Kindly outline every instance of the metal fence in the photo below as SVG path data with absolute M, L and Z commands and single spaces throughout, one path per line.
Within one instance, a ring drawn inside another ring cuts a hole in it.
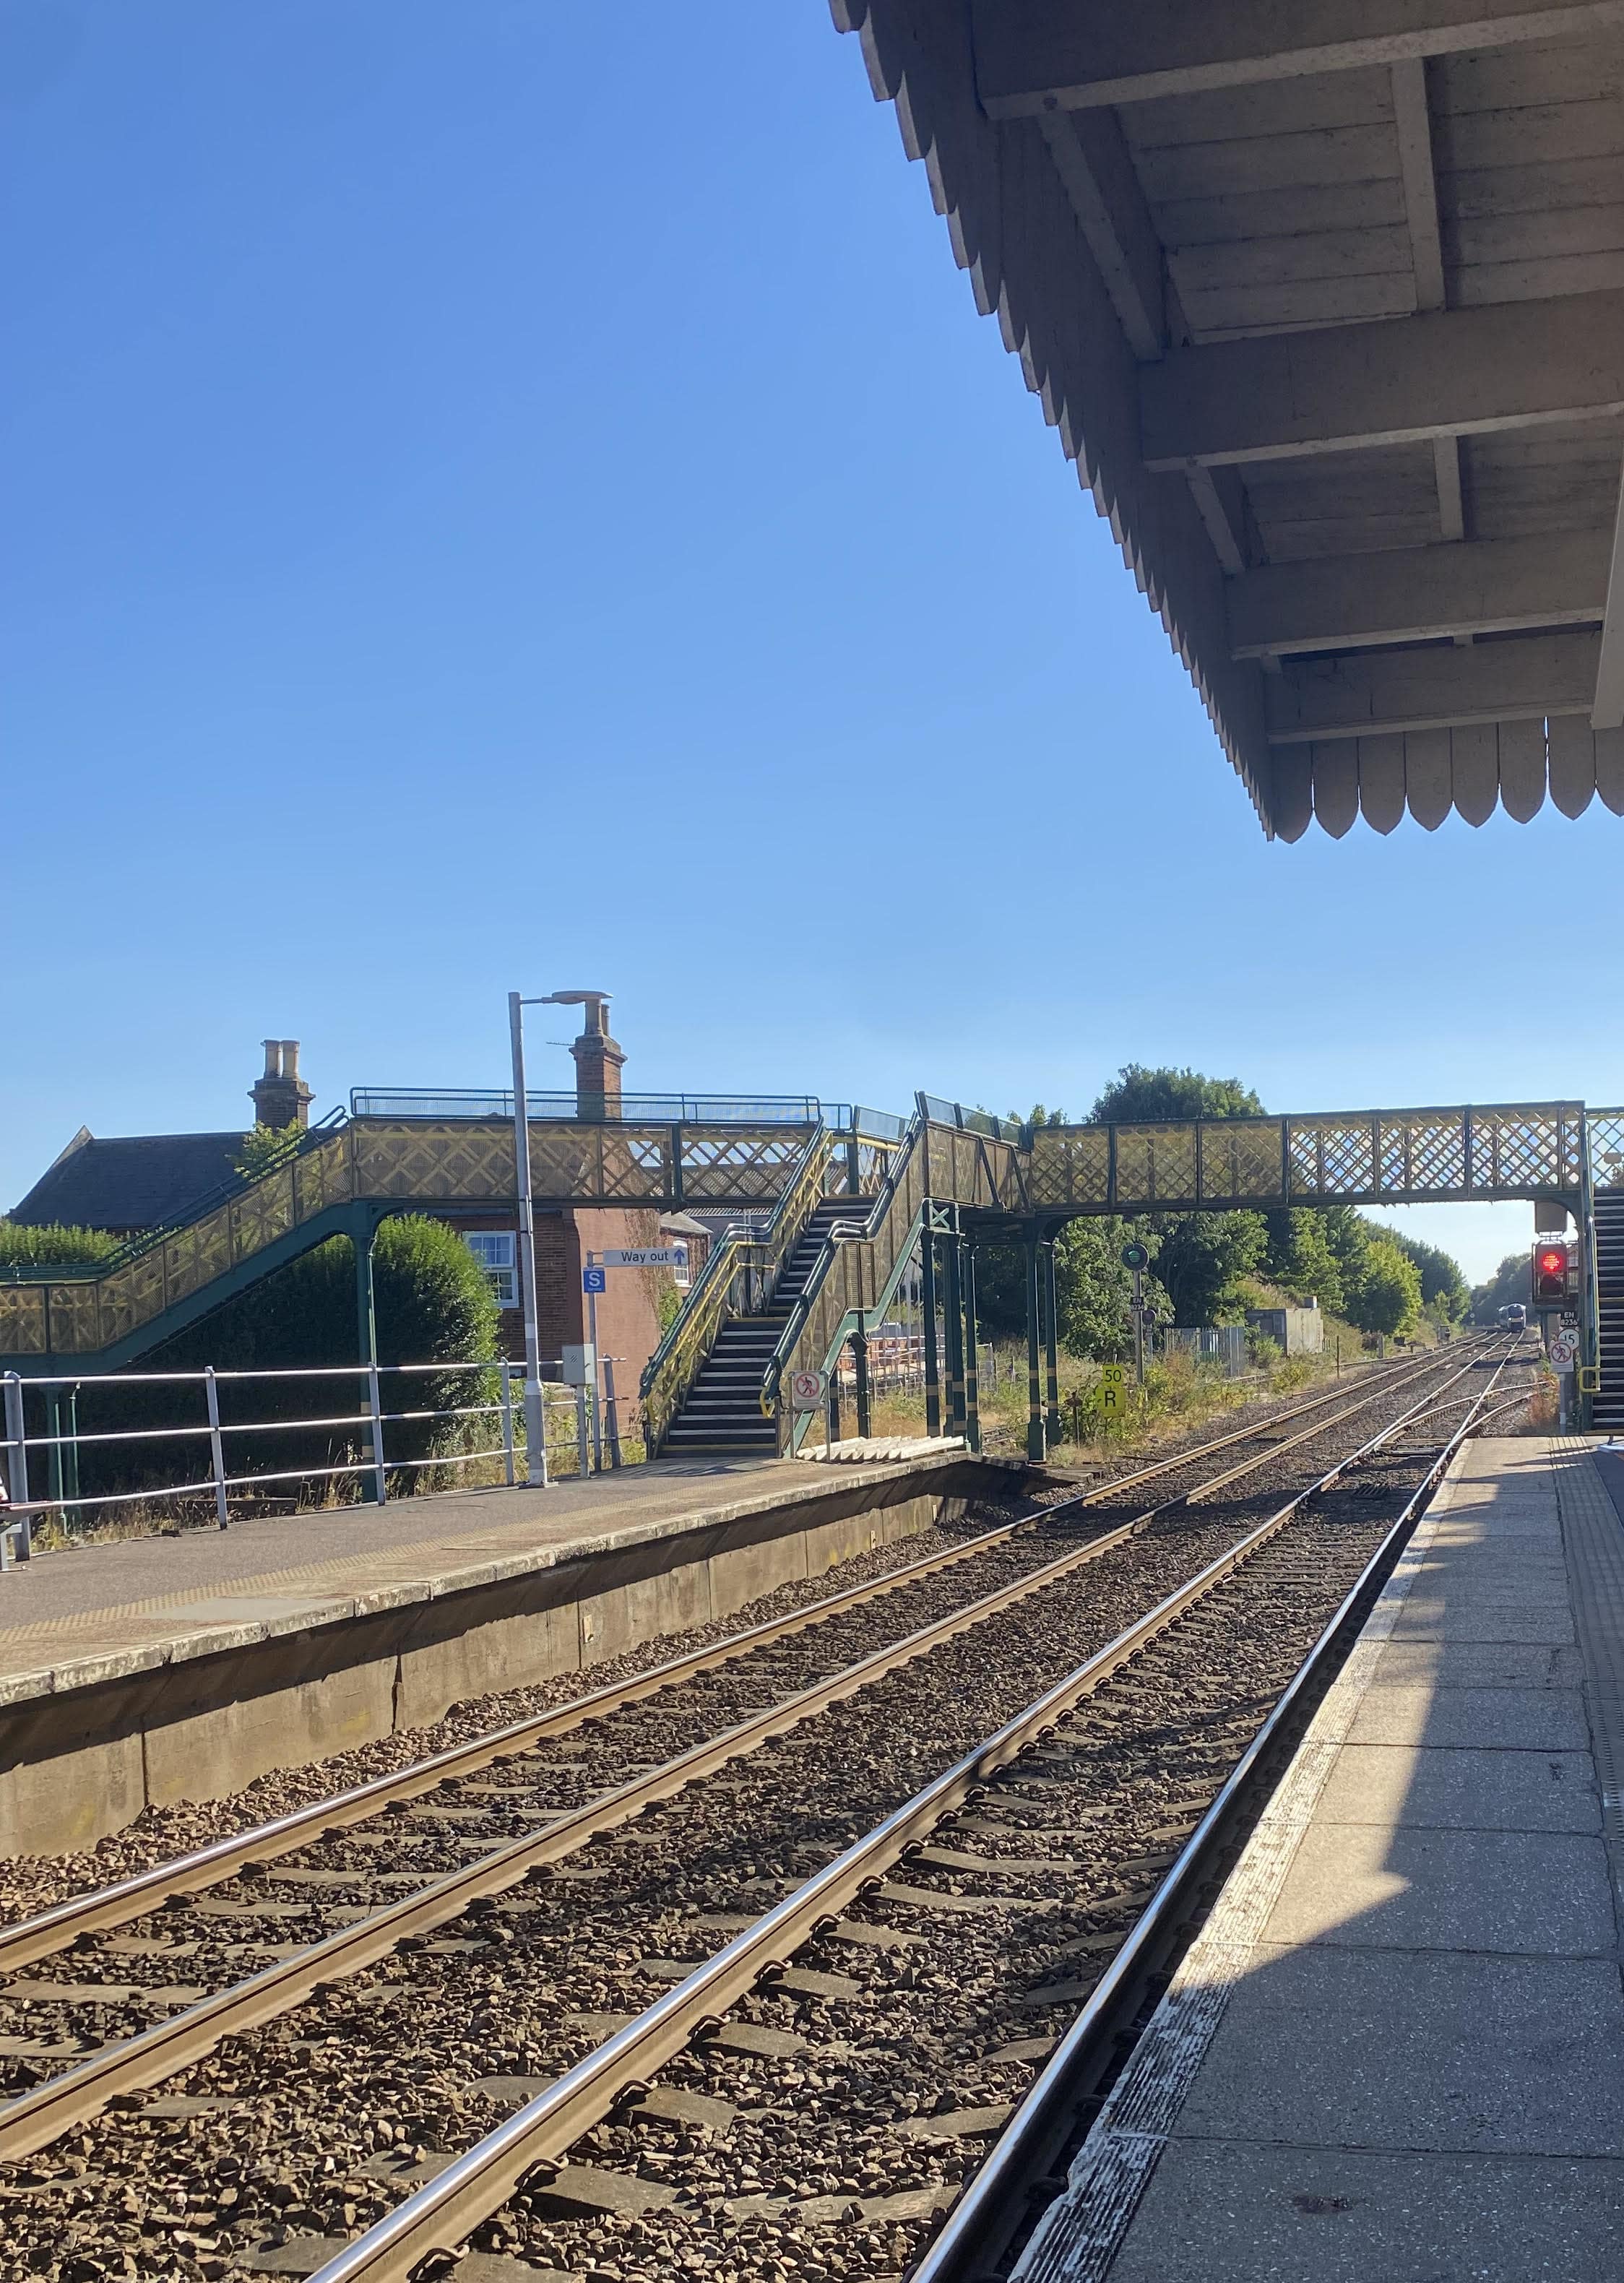
M 850 1123 L 851 1111 L 843 1105 L 821 1105 L 816 1096 L 729 1095 L 677 1092 L 656 1095 L 625 1095 L 614 1103 L 611 1117 L 602 1122 L 790 1124 Z M 513 1094 L 501 1089 L 444 1089 L 398 1087 L 360 1087 L 350 1092 L 350 1112 L 354 1118 L 512 1118 Z M 577 1093 L 525 1090 L 532 1119 L 575 1121 L 580 1117 Z
M 923 1396 L 925 1383 L 924 1335 L 889 1322 L 869 1336 L 867 1363 L 868 1383 L 871 1394 L 900 1393 Z M 843 1391 L 856 1391 L 856 1359 L 849 1342 L 842 1350 L 835 1367 L 835 1377 Z
M 167 1502 L 210 1502 L 221 1530 L 229 1527 L 232 1507 L 353 1481 L 367 1503 L 388 1503 L 390 1480 L 431 1469 L 487 1466 L 494 1477 L 511 1486 L 530 1474 L 524 1429 L 524 1366 L 502 1360 L 493 1362 L 331 1366 L 268 1371 L 215 1370 L 29 1377 L 4 1374 L 4 1433 L 0 1435 L 0 1569 L 31 1554 L 34 1526 L 54 1516 L 70 1535 L 97 1513 Z M 620 1430 L 612 1397 L 603 1405 L 594 1391 L 543 1379 L 544 1444 L 537 1473 L 545 1484 L 557 1469 L 586 1476 L 606 1444 L 613 1465 L 620 1461 Z M 195 1422 L 82 1430 L 74 1417 L 77 1398 L 89 1391 L 144 1387 L 196 1388 L 198 1415 Z M 353 1382 L 361 1391 L 358 1407 L 310 1415 L 222 1416 L 221 1391 L 254 1383 L 320 1382 Z M 308 1434 L 342 1435 L 356 1455 L 257 1470 L 234 1469 L 230 1453 L 241 1438 Z M 175 1445 L 175 1478 L 87 1493 L 79 1487 L 82 1460 L 100 1451 L 148 1450 Z M 470 1445 L 416 1454 L 389 1448 L 390 1431 L 462 1421 Z M 472 1374 L 469 1401 L 433 1406 L 411 1403 L 414 1378 Z M 28 1396 L 36 1395 L 48 1413 L 43 1432 L 29 1430 Z M 62 1398 L 70 1399 L 70 1424 L 63 1430 Z M 385 1408 L 385 1383 L 392 1383 L 391 1406 Z
M 1249 1367 L 1246 1328 L 1239 1326 L 1162 1329 L 1158 1337 L 1164 1355 L 1186 1354 L 1196 1363 L 1216 1363 L 1226 1378 L 1243 1376 Z

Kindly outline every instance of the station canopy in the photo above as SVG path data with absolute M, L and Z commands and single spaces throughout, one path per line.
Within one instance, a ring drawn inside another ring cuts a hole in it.
M 1222 744 L 1271 836 L 1418 822 L 1533 816 L 1548 799 L 1572 817 L 1597 800 L 1624 814 L 1624 585 L 1619 514 L 1624 440 L 1624 0 L 833 0 L 837 24 L 860 36 L 876 95 L 895 104 L 908 154 L 922 161 L 956 252 L 1193 680 Z

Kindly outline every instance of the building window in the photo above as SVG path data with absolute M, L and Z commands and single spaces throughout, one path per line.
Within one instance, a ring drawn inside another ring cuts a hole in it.
M 500 1307 L 515 1307 L 519 1305 L 516 1258 L 516 1236 L 512 1231 L 480 1231 L 465 1234 L 465 1243 L 486 1273 Z

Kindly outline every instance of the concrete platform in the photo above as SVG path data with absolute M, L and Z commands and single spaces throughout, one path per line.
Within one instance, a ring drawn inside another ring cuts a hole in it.
M 841 1470 L 781 1460 L 672 1460 L 541 1491 L 495 1489 L 327 1511 L 47 1554 L 0 1575 L 0 1851 L 26 1853 L 82 1847 L 132 1820 L 146 1804 L 220 1796 L 261 1775 L 438 1718 L 452 1703 L 587 1667 L 638 1642 L 721 1617 L 789 1581 L 806 1578 L 1021 1484 L 1028 1470 L 957 1451 Z
M 1620 1770 L 1624 1765 L 1624 1529 L 1587 1443 L 1511 1438 L 1469 1445 L 1428 1513 L 1274 1798 L 1014 2273 L 1025 2283 L 1587 2283 L 1624 2272 L 1624 1994 L 1620 1988 Z

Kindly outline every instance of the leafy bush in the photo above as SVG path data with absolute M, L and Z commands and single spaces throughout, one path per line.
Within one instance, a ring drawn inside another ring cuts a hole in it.
M 58 1224 L 32 1226 L 0 1219 L 0 1266 L 31 1267 L 83 1263 L 103 1258 L 115 1250 L 120 1239 L 108 1232 Z
M 227 1437 L 227 1468 L 233 1476 L 341 1466 L 367 1455 L 369 1445 L 366 1423 L 312 1430 L 277 1422 L 367 1412 L 366 1383 L 354 1368 L 359 1352 L 354 1249 L 348 1238 L 335 1236 L 141 1358 L 135 1372 L 196 1371 L 211 1363 L 221 1373 L 351 1367 L 327 1376 L 276 1381 L 221 1379 L 218 1389 L 222 1423 L 253 1425 L 253 1431 Z M 380 1364 L 495 1361 L 498 1309 L 487 1279 L 455 1228 L 424 1217 L 405 1216 L 384 1221 L 374 1243 L 374 1291 Z M 110 1382 L 86 1383 L 78 1401 L 82 1432 L 200 1423 L 206 1413 L 198 1386 L 121 1385 L 116 1374 Z M 206 1476 L 207 1442 L 194 1437 L 186 1441 L 83 1448 L 80 1487 L 88 1495 Z M 492 1443 L 491 1422 L 421 1419 L 390 1422 L 385 1430 L 394 1488 L 410 1489 L 428 1470 L 408 1464 Z M 382 1406 L 386 1412 L 439 1410 L 492 1399 L 495 1374 L 448 1370 L 384 1376 Z M 340 1496 L 355 1494 L 354 1476 L 336 1477 Z

